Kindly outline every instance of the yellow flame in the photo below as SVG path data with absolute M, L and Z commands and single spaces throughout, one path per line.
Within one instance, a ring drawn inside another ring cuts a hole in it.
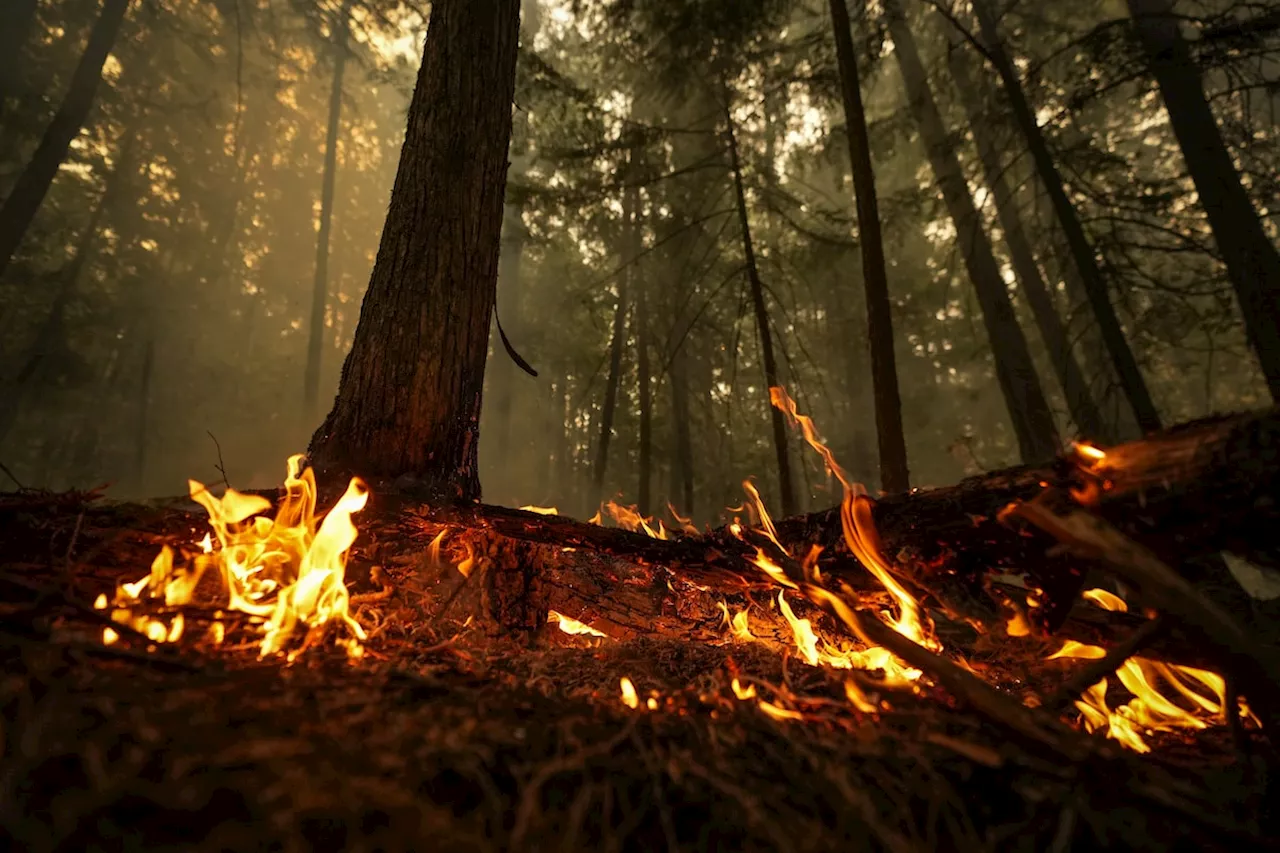
M 1107 454 L 1104 450 L 1098 448 L 1087 442 L 1074 442 L 1073 447 L 1076 453 L 1091 464 L 1095 464 L 1105 459 Z
M 110 645 L 118 641 L 119 637 L 118 633 L 110 627 L 103 628 L 102 639 L 103 645 Z
M 1216 673 L 1192 667 L 1172 664 L 1135 656 L 1125 661 L 1115 673 L 1115 678 L 1133 698 L 1113 708 L 1108 701 L 1109 679 L 1105 678 L 1089 688 L 1075 703 L 1087 732 L 1104 731 L 1108 737 L 1135 751 L 1144 753 L 1151 751 L 1145 739 L 1153 733 L 1200 729 L 1225 724 L 1227 703 L 1236 699 L 1227 695 L 1225 680 Z M 1100 647 L 1069 640 L 1049 658 L 1100 659 L 1106 654 Z M 1092 589 L 1082 595 L 1103 609 L 1127 612 L 1127 603 L 1105 590 Z M 1240 717 L 1258 725 L 1258 720 L 1244 704 L 1239 703 Z M 1173 697 L 1180 697 L 1182 704 L 1175 702 Z
M 1027 636 L 1031 633 L 1031 629 L 1024 615 L 1020 612 L 1015 612 L 1009 619 L 1006 625 L 1006 634 L 1011 637 L 1022 637 Z
M 204 572 L 213 567 L 221 577 L 230 609 L 265 618 L 261 655 L 283 651 L 299 627 L 311 629 L 330 624 L 344 625 L 355 641 L 366 638 L 364 630 L 349 613 L 349 597 L 344 580 L 347 553 L 359 533 L 350 517 L 366 505 L 369 493 L 363 482 L 354 478 L 332 511 L 318 519 L 315 512 L 315 481 L 311 469 L 303 469 L 301 454 L 288 459 L 285 494 L 273 520 L 261 515 L 272 506 L 267 499 L 228 488 L 221 498 L 214 496 L 201 482 L 189 481 L 190 496 L 206 510 L 212 533 L 200 542 L 201 551 L 188 566 L 175 566 L 173 549 L 165 545 L 153 562 L 149 575 L 135 582 L 121 584 L 116 593 L 114 619 L 133 626 L 157 642 L 175 642 L 185 630 L 180 614 L 169 627 L 134 612 L 153 599 L 175 608 L 189 603 Z M 358 642 L 347 644 L 351 654 L 358 654 Z
M 558 623 L 560 630 L 569 635 L 582 635 L 607 638 L 606 634 L 582 622 L 563 615 L 551 609 L 548 613 L 548 622 Z
M 629 678 L 624 676 L 620 680 L 621 697 L 623 704 L 630 708 L 635 709 L 639 707 L 639 699 L 635 687 Z
M 736 676 L 731 682 L 731 687 L 736 697 L 740 700 L 747 700 L 757 697 L 757 692 L 755 686 L 750 684 L 744 687 Z
M 471 544 L 465 542 L 466 556 L 458 563 L 456 567 L 460 574 L 465 578 L 469 578 L 474 568 L 476 562 L 476 558 L 473 550 Z
M 871 702 L 859 685 L 851 679 L 846 679 L 844 686 L 846 696 L 851 704 L 859 711 L 865 713 L 874 713 L 878 710 L 874 703 Z
M 685 517 L 681 516 L 674 506 L 668 501 L 667 508 L 673 519 L 683 532 L 693 535 L 701 535 L 697 527 L 693 525 L 691 517 Z
M 440 531 L 432 540 L 428 546 L 428 560 L 433 565 L 440 565 L 440 550 L 448 530 L 446 527 Z
M 804 720 L 803 714 L 797 711 L 784 708 L 764 700 L 759 700 L 758 707 L 769 716 L 776 720 Z
M 520 510 L 543 515 L 558 515 L 558 509 L 555 507 L 545 507 L 533 505 L 528 505 L 519 507 Z

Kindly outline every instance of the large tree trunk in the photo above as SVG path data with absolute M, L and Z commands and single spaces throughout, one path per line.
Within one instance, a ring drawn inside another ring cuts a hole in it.
M 672 492 L 678 494 L 681 512 L 691 515 L 695 510 L 693 456 L 690 418 L 689 381 L 687 365 L 687 352 L 682 345 L 671 355 L 669 375 L 672 397 L 673 441 L 674 453 L 672 461 L 673 487 Z
M 477 464 L 478 427 L 489 329 L 494 305 L 519 31 L 519 0 L 441 0 L 433 4 L 422 64 L 409 111 L 408 128 L 377 259 L 332 412 L 312 438 L 309 455 L 320 471 L 357 473 L 370 477 L 409 477 L 422 489 L 450 498 L 473 500 L 481 496 Z
M 731 168 L 748 281 L 760 343 L 767 394 L 769 389 L 780 385 L 763 285 L 756 260 L 735 128 L 727 86 L 724 90 L 723 118 L 726 122 Z M 776 407 L 770 407 L 773 438 L 778 468 L 780 505 L 784 517 L 793 514 L 796 508 L 788 452 L 784 417 Z
M 830 0 L 839 68 L 854 189 L 866 300 L 868 339 L 870 351 L 879 455 L 881 488 L 888 492 L 900 492 L 909 490 L 909 476 L 894 347 L 892 315 L 874 175 L 856 59 L 845 0 Z
M 1107 286 L 1076 209 L 1068 197 L 1061 177 L 1033 111 L 1028 103 L 1017 72 L 999 37 L 995 19 L 985 0 L 976 0 L 973 5 L 987 53 L 1001 79 L 1016 122 L 1025 137 L 1040 180 L 1046 191 L 1065 236 L 1074 263 L 1124 392 L 1132 407 L 1139 425 L 1145 431 L 1160 429 L 1160 418 L 1141 371 L 1125 337 L 1109 296 Z
M 0 278 L 7 269 L 68 152 L 72 142 L 81 130 L 94 103 L 101 80 L 103 66 L 115 42 L 131 0 L 103 0 L 103 5 L 71 80 L 67 93 L 32 157 L 18 178 L 0 210 Z
M 1137 34 L 1163 98 L 1174 135 L 1178 141 L 1238 299 L 1249 341 L 1257 356 L 1273 398 L 1280 401 L 1280 254 L 1263 228 L 1256 209 L 1243 186 L 1204 93 L 1199 72 L 1183 38 L 1169 0 L 1127 0 Z
M 333 56 L 334 66 L 329 105 L 322 183 L 320 216 L 317 240 L 309 334 L 304 376 L 304 411 L 307 416 L 313 415 L 319 391 L 321 362 L 325 339 L 325 321 L 328 293 L 328 270 L 330 250 L 330 238 L 337 166 L 337 149 L 340 126 L 344 75 L 348 51 L 347 47 L 350 11 L 353 0 L 345 0 L 333 24 Z
M 1056 428 L 1004 281 L 941 116 L 899 0 L 886 0 L 885 9 L 898 63 L 904 79 L 911 108 L 917 122 L 934 174 L 957 232 L 957 240 L 981 308 L 998 379 L 1023 460 L 1031 463 L 1052 457 L 1059 447 Z
M 1103 418 L 1072 348 L 1070 339 L 1053 303 L 1053 299 L 1042 276 L 1018 210 L 1018 199 L 1006 179 L 996 135 L 979 101 L 977 87 L 969 72 L 966 56 L 959 50 L 953 49 L 949 57 L 951 70 L 972 131 L 987 184 L 991 191 L 1014 269 L 1048 351 L 1050 360 L 1061 384 L 1071 417 L 1084 435 L 1106 443 L 1114 442 L 1116 435 Z

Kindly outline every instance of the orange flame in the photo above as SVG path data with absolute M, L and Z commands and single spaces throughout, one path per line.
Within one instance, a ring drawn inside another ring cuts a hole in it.
M 315 482 L 312 470 L 302 468 L 302 455 L 289 458 L 285 494 L 274 519 L 261 515 L 272 506 L 267 499 L 228 488 L 221 498 L 215 497 L 201 482 L 189 481 L 189 495 L 207 511 L 213 537 L 206 536 L 190 566 L 175 567 L 173 550 L 165 545 L 153 563 L 149 574 L 138 582 L 121 584 L 115 595 L 113 619 L 139 629 L 156 642 L 175 642 L 184 632 L 180 614 L 166 627 L 157 620 L 134 612 L 151 599 L 170 606 L 188 605 L 205 570 L 215 568 L 221 577 L 230 609 L 265 619 L 260 653 L 264 656 L 284 650 L 299 627 L 314 628 L 329 624 L 344 625 L 351 638 L 339 640 L 352 656 L 359 656 L 365 633 L 349 612 L 349 597 L 344 581 L 347 554 L 359 533 L 350 517 L 365 506 L 369 493 L 362 481 L 354 478 L 333 509 L 321 519 L 315 515 Z
M 548 614 L 548 623 L 558 623 L 561 632 L 571 635 L 583 635 L 596 637 L 607 638 L 606 634 L 584 623 L 566 616 L 552 609 Z
M 1137 656 L 1126 659 L 1114 676 L 1132 697 L 1127 703 L 1111 708 L 1107 699 L 1109 680 L 1104 678 L 1086 690 L 1074 706 L 1080 711 L 1085 729 L 1090 732 L 1101 731 L 1127 748 L 1143 754 L 1151 750 L 1145 739 L 1154 733 L 1182 730 L 1198 730 L 1225 724 L 1227 703 L 1236 699 L 1227 695 L 1225 680 L 1216 673 L 1192 667 L 1170 664 Z M 1069 640 L 1048 658 L 1099 659 L 1106 655 L 1101 647 Z M 1128 610 L 1127 604 L 1112 593 L 1099 589 L 1083 592 L 1084 597 L 1104 609 L 1124 612 Z M 1258 719 L 1240 702 L 1240 716 L 1258 725 Z M 1161 685 L 1182 698 L 1183 705 L 1176 703 L 1161 690 Z
M 543 515 L 558 515 L 558 509 L 555 507 L 545 507 L 533 505 L 527 505 L 519 507 L 520 510 Z

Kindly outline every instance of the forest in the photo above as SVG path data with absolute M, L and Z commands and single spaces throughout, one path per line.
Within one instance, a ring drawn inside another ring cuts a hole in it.
M 1029 849 L 1273 849 L 1280 829 L 1266 805 L 1280 778 L 1272 731 L 1280 716 L 1280 195 L 1280 2 L 1252 0 L 0 0 L 0 648 L 13 675 L 0 685 L 0 830 L 21 849 L 423 849 Z

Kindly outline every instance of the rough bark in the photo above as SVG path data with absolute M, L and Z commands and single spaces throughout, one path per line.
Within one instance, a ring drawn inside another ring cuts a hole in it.
M 956 230 L 958 243 L 977 296 L 994 359 L 996 373 L 1023 460 L 1031 463 L 1051 458 L 1057 450 L 1058 438 L 1056 428 L 1005 284 L 969 190 L 967 182 L 938 109 L 899 0 L 886 0 L 885 9 L 897 59 L 905 82 L 911 110 L 920 129 L 928 158 Z
M 992 195 L 1013 267 L 1028 305 L 1031 309 L 1063 391 L 1072 419 L 1085 436 L 1106 443 L 1114 442 L 1116 435 L 1103 418 L 1072 348 L 1071 341 L 1054 305 L 1052 297 L 1041 273 L 1018 211 L 1018 201 L 1006 178 L 995 133 L 978 100 L 976 87 L 961 50 L 950 51 L 950 65 L 979 155 L 985 179 Z
M 442 0 L 433 5 L 422 65 L 409 110 L 408 127 L 378 255 L 333 409 L 310 443 L 311 462 L 321 471 L 358 473 L 370 477 L 409 477 L 422 490 L 450 498 L 473 500 L 481 495 L 477 464 L 478 425 L 490 321 L 494 306 L 519 28 L 519 0 Z
M 1159 430 L 1161 423 L 1158 411 L 1111 303 L 1106 283 L 1077 211 L 1067 194 L 1062 178 L 1022 87 L 1018 72 L 1000 40 L 994 16 L 985 0 L 977 0 L 973 5 L 987 53 L 1001 79 L 1016 122 L 1026 140 L 1040 180 L 1046 191 L 1065 236 L 1070 253 L 1124 392 L 1132 407 L 1140 427 L 1145 431 Z
M 325 319 L 328 297 L 328 270 L 330 250 L 330 239 L 336 180 L 338 138 L 340 129 L 344 75 L 348 50 L 347 46 L 351 0 L 345 0 L 333 24 L 333 58 L 334 66 L 329 103 L 321 196 L 321 203 L 316 250 L 309 335 L 304 375 L 304 410 L 309 415 L 313 414 L 319 391 L 321 362 L 325 338 Z
M 725 120 L 734 190 L 748 281 L 761 349 L 765 383 L 765 394 L 769 393 L 768 389 L 780 384 L 763 284 L 758 269 L 746 200 L 744 183 L 735 127 L 726 90 L 723 116 Z M 777 408 L 770 406 L 772 432 L 778 469 L 780 506 L 783 516 L 794 514 L 796 507 L 786 437 L 786 427 L 783 415 Z
M 868 344 L 870 353 L 879 456 L 881 488 L 887 492 L 900 492 L 909 490 L 909 475 L 893 338 L 893 324 L 874 173 L 846 0 L 830 0 L 856 204 L 857 223 L 866 298 Z
M 81 130 L 95 101 L 105 61 L 115 43 L 131 0 L 104 0 L 101 11 L 92 29 L 65 96 L 30 160 L 22 171 L 0 209 L 0 278 L 11 262 L 69 151 L 72 142 Z
M 691 515 L 695 512 L 693 455 L 690 418 L 691 413 L 688 370 L 686 362 L 687 354 L 681 345 L 671 357 L 669 374 L 672 397 L 672 413 L 674 437 L 673 478 L 681 505 L 679 511 Z
M 1134 27 L 1164 101 L 1171 126 L 1183 154 L 1243 313 L 1246 333 L 1258 359 L 1273 398 L 1280 401 L 1280 254 L 1263 228 L 1257 212 L 1244 187 L 1205 95 L 1201 78 L 1168 0 L 1127 0 Z

